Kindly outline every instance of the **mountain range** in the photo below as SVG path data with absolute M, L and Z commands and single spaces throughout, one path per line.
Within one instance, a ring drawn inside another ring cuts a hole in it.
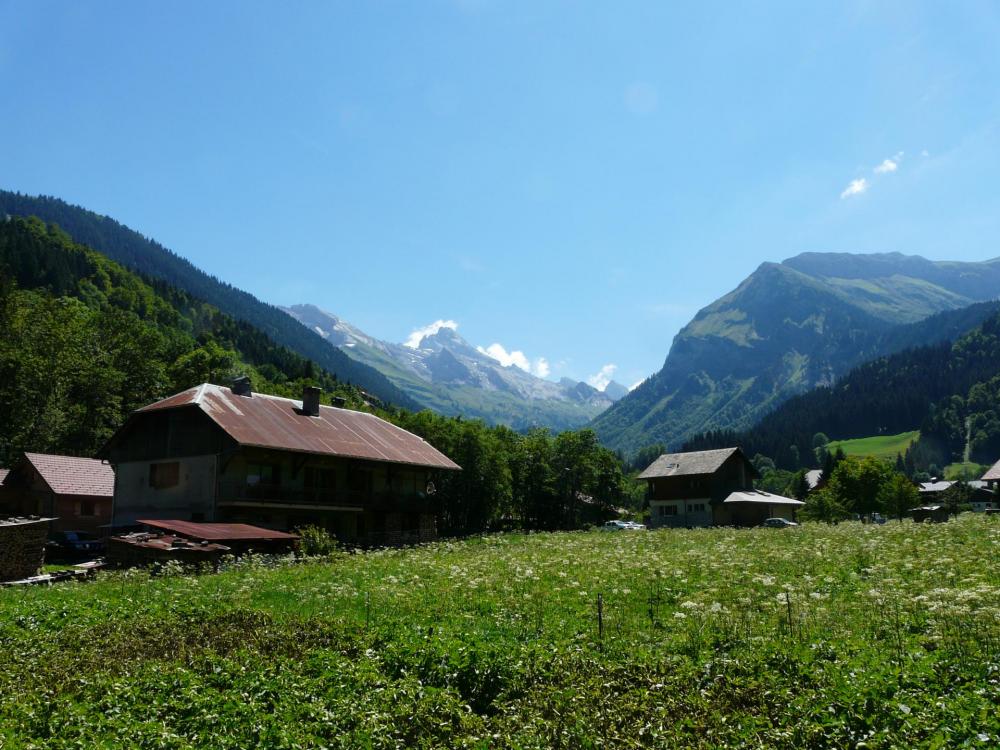
M 393 384 L 414 400 L 443 414 L 482 418 L 488 422 L 505 424 L 519 430 L 540 426 L 561 429 L 579 427 L 607 408 L 628 390 L 612 380 L 603 392 L 585 383 L 566 378 L 556 382 L 538 377 L 513 365 L 506 366 L 466 341 L 450 326 L 439 326 L 437 330 L 403 344 L 385 342 L 369 335 L 335 315 L 307 303 L 282 309 L 352 358 L 383 373 Z
M 779 263 L 764 263 L 735 289 L 706 307 L 676 335 L 662 368 L 592 422 L 603 443 L 627 453 L 657 442 L 675 448 L 693 435 L 713 429 L 746 429 L 788 398 L 817 386 L 828 385 L 859 363 L 917 344 L 941 339 L 950 322 L 947 316 L 922 326 L 919 322 L 940 311 L 954 310 L 997 297 L 1000 292 L 1000 259 L 974 263 L 936 262 L 897 253 L 859 255 L 844 253 L 806 253 Z

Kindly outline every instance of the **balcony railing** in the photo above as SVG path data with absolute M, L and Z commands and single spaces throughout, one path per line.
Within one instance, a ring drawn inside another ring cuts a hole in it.
M 280 485 L 258 483 L 251 486 L 238 480 L 220 481 L 219 498 L 220 503 L 241 502 L 286 505 L 326 506 L 383 511 L 435 512 L 434 500 L 422 494 L 404 495 L 390 492 L 370 493 L 339 489 L 313 488 L 292 488 Z
M 366 494 L 351 491 L 320 488 L 292 488 L 284 486 L 261 483 L 249 485 L 239 480 L 219 482 L 219 502 L 249 502 L 297 505 L 334 506 L 340 507 L 361 508 L 368 504 Z

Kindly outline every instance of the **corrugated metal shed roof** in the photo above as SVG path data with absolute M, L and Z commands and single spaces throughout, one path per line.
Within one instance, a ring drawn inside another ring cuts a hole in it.
M 249 397 L 234 394 L 230 388 L 209 384 L 203 384 L 140 409 L 138 413 L 196 405 L 240 445 L 275 449 L 320 455 L 331 455 L 451 470 L 461 469 L 458 465 L 421 438 L 372 414 L 322 405 L 316 418 L 302 413 L 301 401 L 257 393 Z
M 33 466 L 53 492 L 60 495 L 74 495 L 112 498 L 114 491 L 114 472 L 111 466 L 96 459 L 35 453 L 24 453 L 25 459 Z
M 723 502 L 724 504 L 731 503 L 754 503 L 770 505 L 786 505 L 800 507 L 806 504 L 802 501 L 758 490 L 751 491 L 740 491 L 731 493 Z
M 680 453 L 663 454 L 658 458 L 637 477 L 640 479 L 645 479 L 678 476 L 711 474 L 718 470 L 740 448 L 727 448 L 714 450 Z
M 143 525 L 161 529 L 193 539 L 212 541 L 283 540 L 295 540 L 300 538 L 296 535 L 240 523 L 212 523 L 192 522 L 180 520 L 146 520 L 140 519 L 136 522 Z
M 987 481 L 1000 480 L 1000 461 L 996 462 L 981 478 L 982 481 Z

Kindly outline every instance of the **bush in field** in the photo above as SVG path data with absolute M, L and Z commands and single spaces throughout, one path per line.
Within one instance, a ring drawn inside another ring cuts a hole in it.
M 307 525 L 296 530 L 300 537 L 299 550 L 303 555 L 321 557 L 330 555 L 338 551 L 338 541 L 325 529 L 315 525 Z

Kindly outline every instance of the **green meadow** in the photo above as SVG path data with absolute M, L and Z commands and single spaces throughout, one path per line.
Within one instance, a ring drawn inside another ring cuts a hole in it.
M 796 529 L 588 532 L 490 536 L 407 549 L 338 554 L 318 562 L 247 560 L 221 573 L 196 575 L 170 568 L 157 577 L 137 571 L 104 575 L 93 583 L 0 589 L 0 748 L 441 748 L 836 747 L 840 748 L 991 747 L 1000 742 L 1000 518 L 966 514 L 946 524 L 806 525 Z
M 834 452 L 839 448 L 843 450 L 846 455 L 871 456 L 888 460 L 895 460 L 896 456 L 905 454 L 908 447 L 920 437 L 920 431 L 912 431 L 893 435 L 884 435 L 845 440 L 831 441 L 827 447 L 829 451 Z

